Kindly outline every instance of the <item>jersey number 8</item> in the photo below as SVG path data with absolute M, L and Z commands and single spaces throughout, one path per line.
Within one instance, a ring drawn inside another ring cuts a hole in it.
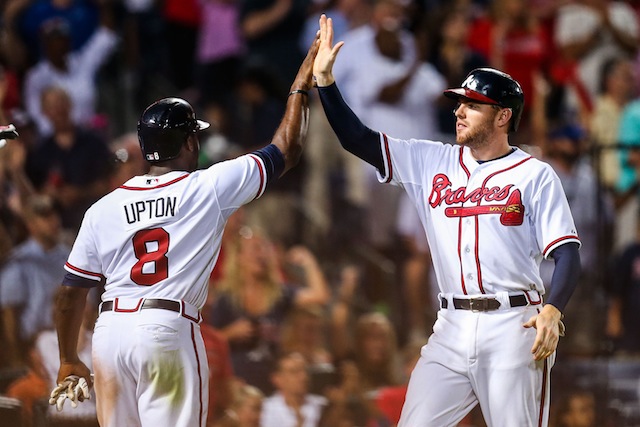
M 134 253 L 137 260 L 130 272 L 130 276 L 133 282 L 139 285 L 146 286 L 151 286 L 168 277 L 168 259 L 166 255 L 169 248 L 169 234 L 162 228 L 152 228 L 154 229 L 141 230 L 136 233 L 133 238 L 133 243 Z

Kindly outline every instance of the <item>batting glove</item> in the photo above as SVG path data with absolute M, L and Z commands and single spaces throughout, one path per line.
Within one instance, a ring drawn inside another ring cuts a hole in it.
M 59 383 L 50 394 L 49 404 L 56 406 L 57 411 L 62 411 L 65 401 L 69 399 L 73 408 L 77 407 L 79 402 L 90 399 L 90 389 L 86 379 L 75 375 L 70 375 L 65 378 L 62 383 Z

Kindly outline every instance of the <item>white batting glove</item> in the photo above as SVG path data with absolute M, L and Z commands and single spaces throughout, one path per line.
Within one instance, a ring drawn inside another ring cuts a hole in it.
M 70 375 L 63 380 L 63 382 L 58 384 L 50 394 L 49 404 L 56 406 L 57 411 L 62 411 L 65 401 L 69 399 L 73 408 L 77 407 L 78 403 L 90 398 L 90 388 L 85 378 L 74 375 Z

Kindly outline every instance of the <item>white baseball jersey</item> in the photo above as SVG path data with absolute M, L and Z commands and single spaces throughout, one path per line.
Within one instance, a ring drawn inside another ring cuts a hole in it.
M 377 175 L 381 182 L 395 182 L 403 187 L 417 208 L 429 242 L 435 271 L 441 292 L 462 295 L 536 290 L 544 295 L 544 288 L 539 272 L 540 261 L 558 246 L 571 241 L 580 243 L 564 192 L 559 179 L 551 167 L 519 149 L 502 158 L 479 164 L 471 155 L 470 148 L 423 140 L 398 140 L 381 133 L 381 139 L 385 170 Z
M 249 154 L 192 173 L 176 171 L 159 176 L 136 176 L 97 202 L 87 211 L 65 268 L 74 275 L 99 282 L 105 280 L 105 291 L 102 297 L 104 301 L 116 298 L 161 298 L 183 301 L 201 309 L 206 300 L 208 280 L 219 253 L 224 227 L 229 216 L 241 206 L 263 194 L 266 184 L 265 166 L 258 156 Z

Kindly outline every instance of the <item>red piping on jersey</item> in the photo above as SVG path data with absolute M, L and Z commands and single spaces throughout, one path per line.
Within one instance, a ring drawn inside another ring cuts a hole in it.
M 181 180 L 189 176 L 189 173 L 186 174 L 181 176 L 168 182 L 151 187 L 132 187 L 124 185 L 121 185 L 119 188 L 136 191 L 150 190 L 154 189 L 168 186 Z
M 461 249 L 461 245 L 462 223 L 462 218 L 459 219 L 458 241 L 458 255 L 460 263 L 461 285 L 463 293 L 466 295 L 467 293 L 464 277 L 464 273 L 462 264 Z
M 388 175 L 386 181 L 385 179 L 385 183 L 390 183 L 393 177 L 393 171 L 390 152 L 388 140 L 388 138 L 386 134 L 382 133 L 385 149 L 385 154 L 387 158 L 388 171 Z
M 459 158 L 459 162 L 461 166 L 465 172 L 467 176 L 467 178 L 470 178 L 470 172 L 464 163 L 463 158 L 463 154 L 464 150 L 462 149 L 465 148 L 461 146 L 460 149 Z
M 102 274 L 90 272 L 76 267 L 72 265 L 68 262 L 67 261 L 64 265 L 71 269 L 77 272 L 97 278 L 103 281 L 104 277 Z
M 475 258 L 477 270 L 477 277 L 479 289 L 482 294 L 486 293 L 485 292 L 482 282 L 482 276 L 479 257 L 479 216 L 475 216 L 475 228 L 476 226 L 475 235 Z
M 550 248 L 559 242 L 564 240 L 573 239 L 579 240 L 579 237 L 576 235 L 569 235 L 561 237 L 555 240 L 545 247 L 542 254 L 545 255 Z
M 199 414 L 199 426 L 202 427 L 203 425 L 203 395 L 202 376 L 201 372 L 200 361 L 197 344 L 196 342 L 194 329 L 194 325 L 192 322 L 191 327 L 191 337 L 195 355 L 197 367 L 199 388 L 199 401 L 200 405 Z
M 262 194 L 263 190 L 264 180 L 265 182 L 264 172 L 262 164 L 259 159 L 255 156 L 253 155 L 249 155 L 257 164 L 258 166 L 260 178 L 260 182 L 258 191 L 255 197 L 254 196 L 254 200 L 258 198 Z
M 531 160 L 533 157 L 532 158 L 531 156 L 524 159 L 517 163 L 506 168 L 495 172 L 487 176 L 483 182 L 482 187 L 480 188 L 484 188 L 489 179 L 498 174 L 509 170 L 519 166 L 527 161 Z M 480 202 L 481 201 L 478 201 L 478 206 Z

